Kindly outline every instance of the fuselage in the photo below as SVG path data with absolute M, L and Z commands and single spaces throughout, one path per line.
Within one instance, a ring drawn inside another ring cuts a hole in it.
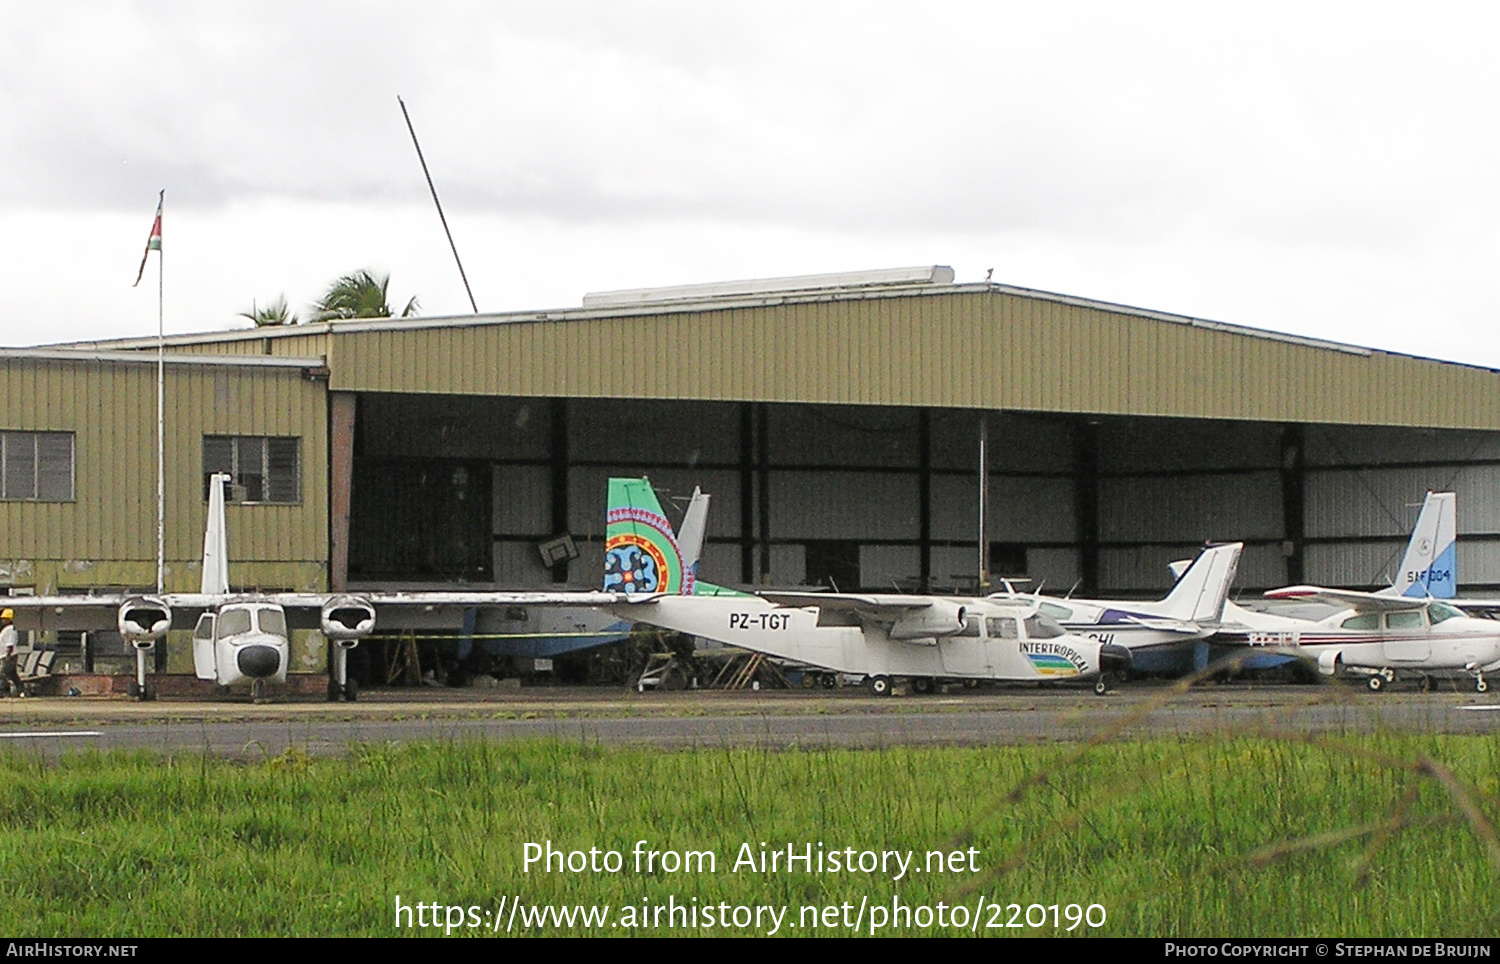
M 891 639 L 889 621 L 864 612 L 815 606 L 779 606 L 755 596 L 661 596 L 650 602 L 609 607 L 618 616 L 839 672 L 872 676 L 1039 681 L 1089 678 L 1099 675 L 1101 643 L 1069 633 L 1051 619 L 1035 612 L 1029 602 L 959 599 L 967 617 L 957 633 L 913 639 Z
M 1220 634 L 1220 641 L 1262 652 L 1301 657 L 1322 663 L 1335 657 L 1345 667 L 1377 670 L 1402 668 L 1424 671 L 1493 671 L 1500 668 L 1500 626 L 1491 620 L 1472 618 L 1448 603 L 1432 602 L 1425 606 L 1380 612 L 1345 610 L 1315 622 L 1240 609 L 1226 613 L 1226 624 L 1233 619 L 1238 627 Z
M 1042 600 L 1039 607 L 1040 612 L 1054 619 L 1070 632 L 1101 644 L 1124 647 L 1130 654 L 1130 668 L 1135 672 L 1180 674 L 1192 670 L 1194 645 L 1213 631 L 1212 625 L 1197 633 L 1163 629 L 1150 626 L 1143 621 L 1163 618 L 1151 610 L 1152 603 L 1143 603 L 1084 600 Z
M 275 603 L 228 603 L 213 613 L 206 613 L 200 617 L 194 632 L 194 659 L 196 676 L 213 680 L 224 687 L 265 678 L 285 682 L 289 659 L 288 633 L 284 609 Z

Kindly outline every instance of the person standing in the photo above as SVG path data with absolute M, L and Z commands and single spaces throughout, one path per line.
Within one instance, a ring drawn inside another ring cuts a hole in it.
M 4 691 L 0 695 L 10 696 L 14 686 L 14 694 L 19 696 L 23 693 L 17 671 L 17 633 L 13 625 L 14 614 L 12 609 L 6 608 L 0 611 L 0 657 L 3 657 L 3 665 L 0 665 L 0 681 L 4 686 Z

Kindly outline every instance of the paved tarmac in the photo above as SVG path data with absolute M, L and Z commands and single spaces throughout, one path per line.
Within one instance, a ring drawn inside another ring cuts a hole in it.
M 1169 685 L 1131 684 L 1102 698 L 1074 690 L 954 690 L 940 696 L 872 698 L 858 691 L 624 693 L 602 688 L 543 688 L 514 691 L 433 690 L 373 692 L 354 705 L 309 701 L 271 703 L 162 701 L 144 704 L 114 698 L 50 698 L 0 701 L 0 751 L 39 753 L 50 758 L 66 752 L 123 748 L 253 759 L 277 755 L 292 747 L 316 755 L 345 753 L 354 745 L 480 739 L 501 741 L 555 739 L 594 744 L 675 747 L 753 745 L 780 748 L 820 746 L 981 745 L 1125 739 L 1143 735 L 1198 735 L 1230 733 L 1294 735 L 1385 731 L 1500 735 L 1500 696 L 1460 691 L 1371 693 L 1350 686 L 1226 685 L 1179 690 Z

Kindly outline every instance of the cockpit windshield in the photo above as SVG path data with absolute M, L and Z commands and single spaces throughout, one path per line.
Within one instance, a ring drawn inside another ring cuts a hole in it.
M 231 608 L 221 611 L 217 623 L 217 634 L 219 639 L 250 632 L 252 627 L 250 610 L 243 608 Z
M 1463 617 L 1464 613 L 1455 607 L 1446 603 L 1438 602 L 1431 602 L 1428 607 L 1430 622 L 1434 625 L 1449 619 Z
M 280 609 L 272 608 L 266 608 L 257 610 L 257 619 L 260 631 L 264 633 L 285 637 L 287 633 L 287 629 L 284 612 Z

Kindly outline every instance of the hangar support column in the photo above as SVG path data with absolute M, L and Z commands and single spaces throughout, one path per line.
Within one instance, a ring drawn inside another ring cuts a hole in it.
M 1288 423 L 1283 426 L 1280 441 L 1280 471 L 1281 479 L 1284 539 L 1282 548 L 1286 566 L 1286 581 L 1289 586 L 1305 582 L 1303 558 L 1305 525 L 1304 521 L 1305 491 L 1305 433 L 1303 424 Z
M 565 398 L 553 398 L 550 403 L 550 500 L 553 537 L 569 533 L 569 438 L 568 402 Z M 569 578 L 569 561 L 565 558 L 551 566 L 551 581 L 555 584 L 567 583 Z
M 1099 584 L 1099 497 L 1098 466 L 1099 458 L 1098 423 L 1087 418 L 1081 418 L 1074 423 L 1074 492 L 1076 525 L 1079 561 L 1080 590 L 1088 594 L 1097 593 Z
M 740 520 L 741 582 L 748 585 L 755 582 L 754 537 L 754 405 L 749 402 L 740 404 L 739 419 L 740 451 L 739 456 L 740 491 Z
M 329 575 L 331 592 L 343 592 L 347 587 L 354 445 L 357 409 L 357 395 L 350 392 L 329 392 L 329 478 L 330 492 Z
M 931 575 L 931 422 L 929 408 L 920 408 L 917 414 L 919 481 L 919 592 L 930 593 Z

